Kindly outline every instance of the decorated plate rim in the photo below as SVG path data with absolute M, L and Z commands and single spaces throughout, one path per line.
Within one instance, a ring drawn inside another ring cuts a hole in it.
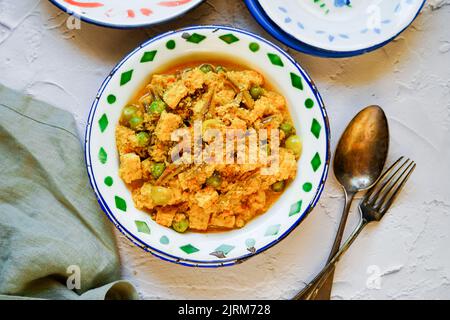
M 331 156 L 330 148 L 331 142 L 331 137 L 329 119 L 321 96 L 314 83 L 306 72 L 290 55 L 281 48 L 260 36 L 248 31 L 236 28 L 218 25 L 201 25 L 188 27 L 167 32 L 150 39 L 137 47 L 124 57 L 120 61 L 111 71 L 101 85 L 97 93 L 89 113 L 85 133 L 85 162 L 90 183 L 99 204 L 104 212 L 117 229 L 136 245 L 155 256 L 163 260 L 186 266 L 197 267 L 215 267 L 230 266 L 244 261 L 263 252 L 277 244 L 291 233 L 309 214 L 316 205 L 323 191 L 328 174 Z M 225 30 L 243 34 L 259 40 L 279 52 L 285 58 L 294 65 L 306 81 L 314 96 L 319 103 L 320 113 L 323 119 L 324 125 L 326 147 L 325 154 L 326 158 L 324 162 L 320 181 L 311 200 L 298 218 L 288 229 L 275 239 L 264 246 L 251 253 L 234 258 L 207 261 L 184 258 L 166 253 L 153 247 L 131 232 L 118 221 L 100 192 L 93 171 L 91 174 L 92 164 L 90 149 L 90 143 L 93 124 L 92 120 L 96 112 L 99 103 L 99 99 L 108 85 L 114 74 L 138 51 L 152 43 L 167 37 L 173 34 L 197 30 Z
M 328 42 L 324 40 L 322 41 L 315 41 L 315 37 L 313 38 L 309 37 L 309 41 L 303 40 L 298 38 L 292 28 L 292 24 L 285 23 L 277 23 L 273 20 L 272 16 L 277 14 L 270 10 L 272 13 L 268 12 L 261 3 L 263 1 L 258 0 L 259 4 L 266 15 L 274 24 L 278 25 L 283 32 L 308 45 L 319 49 L 334 52 L 351 52 L 363 50 L 373 47 L 390 40 L 394 39 L 411 25 L 420 13 L 426 1 L 427 0 L 417 0 L 417 3 L 413 3 L 414 5 L 418 5 L 417 11 L 413 14 L 411 19 L 409 21 L 406 17 L 398 20 L 403 22 L 401 25 L 388 29 L 392 31 L 386 34 L 387 38 L 383 37 L 385 39 L 380 39 L 376 41 L 371 37 L 366 37 L 363 39 L 371 39 L 360 45 L 352 41 L 345 49 L 345 45 L 342 49 L 331 45 L 332 42 Z M 397 7 L 401 7 L 403 1 L 407 2 L 411 0 L 398 0 L 400 1 Z M 328 34 L 325 30 L 320 30 L 323 34 L 327 35 Z M 319 30 L 316 31 L 316 37 L 319 37 Z M 396 8 L 394 8 L 394 14 L 396 14 Z M 336 34 L 334 38 L 340 38 Z M 277 10 L 281 10 L 279 6 Z M 400 15 L 404 17 L 404 14 Z
M 333 58 L 344 58 L 356 56 L 371 52 L 383 47 L 398 37 L 414 22 L 421 12 L 427 0 L 422 0 L 423 2 L 416 14 L 409 23 L 396 34 L 386 40 L 375 45 L 360 49 L 343 51 L 328 50 L 305 43 L 286 32 L 270 18 L 261 6 L 258 0 L 244 0 L 250 13 L 261 26 L 271 35 L 279 41 L 288 46 L 298 51 L 303 53 L 320 57 Z
M 131 24 L 124 24 L 110 23 L 91 18 L 85 15 L 75 13 L 68 9 L 68 7 L 62 4 L 57 0 L 49 0 L 52 4 L 67 14 L 72 15 L 84 22 L 97 26 L 110 28 L 115 29 L 133 29 L 137 28 L 148 27 L 160 24 L 173 20 L 200 6 L 205 0 L 195 0 L 193 1 L 199 1 L 187 7 L 176 14 L 166 17 L 166 18 L 153 21 L 147 23 Z

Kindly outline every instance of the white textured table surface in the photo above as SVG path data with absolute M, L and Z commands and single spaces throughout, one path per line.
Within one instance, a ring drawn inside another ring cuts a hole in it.
M 419 165 L 405 191 L 381 223 L 367 228 L 340 263 L 336 274 L 333 295 L 335 299 L 426 299 L 450 298 L 450 126 L 450 0 L 429 0 L 421 15 L 410 28 L 391 44 L 373 53 L 354 58 L 337 60 L 316 58 L 290 51 L 314 79 L 325 101 L 331 121 L 333 150 L 339 137 L 347 123 L 359 109 L 369 104 L 379 104 L 387 111 L 391 129 L 391 161 L 404 154 L 416 160 Z M 69 30 L 66 24 L 67 16 L 44 0 L 0 0 L 0 83 L 20 90 L 72 112 L 76 116 L 82 136 L 90 105 L 102 81 L 119 59 L 143 41 L 160 32 L 190 24 L 229 24 L 251 30 L 271 39 L 252 18 L 241 0 L 210 0 L 177 21 L 144 30 L 112 30 L 81 23 L 81 30 Z M 279 245 L 241 265 L 229 268 L 209 270 L 187 268 L 160 261 L 130 244 L 124 237 L 117 233 L 123 267 L 124 277 L 135 283 L 143 298 L 153 299 L 174 298 L 200 299 L 205 298 L 230 299 L 283 299 L 291 297 L 325 262 L 343 206 L 342 194 L 331 172 L 324 194 L 318 206 L 299 228 Z M 356 222 L 355 205 L 351 225 Z

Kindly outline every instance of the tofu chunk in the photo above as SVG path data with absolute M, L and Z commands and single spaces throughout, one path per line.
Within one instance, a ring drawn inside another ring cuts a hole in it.
M 161 116 L 156 127 L 155 133 L 158 139 L 162 141 L 170 141 L 172 132 L 179 128 L 182 123 L 182 120 L 180 116 L 164 111 L 161 115 Z
M 210 187 L 208 187 L 204 189 L 197 192 L 196 192 L 194 196 L 195 200 L 200 207 L 206 209 L 210 209 L 218 199 L 219 197 L 217 191 Z
M 190 71 L 186 72 L 183 76 L 183 82 L 187 89 L 188 89 L 190 94 L 194 93 L 197 90 L 202 88 L 205 82 L 205 75 L 199 68 L 195 68 Z
M 187 96 L 189 92 L 188 88 L 186 87 L 182 81 L 177 81 L 166 90 L 163 95 L 163 99 L 170 108 L 175 109 L 183 98 Z
M 157 210 L 156 218 L 156 222 L 161 225 L 168 227 L 172 227 L 172 223 L 177 211 L 177 207 L 159 207 Z
M 135 131 L 132 130 L 124 126 L 120 125 L 118 125 L 115 132 L 117 145 L 118 150 L 120 155 L 123 155 L 131 152 L 135 149 L 138 148 L 138 142 L 136 136 Z
M 233 71 L 227 72 L 227 76 L 233 84 L 237 85 L 238 87 L 241 91 L 248 90 L 252 87 L 255 86 L 261 86 L 264 84 L 264 80 L 263 76 L 259 73 L 255 71 L 250 70 L 247 70 L 243 71 Z
M 231 212 L 227 211 L 224 212 L 220 214 L 213 214 L 210 221 L 210 225 L 215 227 L 222 228 L 230 228 L 228 229 L 234 228 L 236 221 L 236 217 Z
M 120 162 L 119 175 L 126 183 L 130 183 L 136 180 L 142 179 L 142 171 L 140 157 L 134 153 L 128 153 L 120 156 Z
M 190 228 L 195 230 L 202 231 L 207 230 L 209 221 L 210 219 L 210 213 L 205 210 L 202 208 L 196 205 L 192 205 L 188 214 L 189 216 L 189 222 Z

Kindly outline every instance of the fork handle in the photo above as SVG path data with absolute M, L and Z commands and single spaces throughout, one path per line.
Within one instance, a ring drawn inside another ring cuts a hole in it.
M 338 229 L 331 249 L 328 258 L 327 263 L 329 263 L 339 250 L 341 246 L 342 238 L 344 234 L 345 229 L 349 213 L 356 192 L 348 192 L 344 187 L 343 189 L 345 197 L 345 203 L 341 217 Z M 320 290 L 316 290 L 316 287 L 310 287 L 308 291 L 303 292 L 304 297 L 308 296 L 308 299 L 315 300 L 328 300 L 330 299 L 333 282 L 334 274 L 334 268 L 331 268 L 330 272 L 327 275 L 326 280 L 321 287 Z M 304 299 L 301 296 L 300 299 Z
M 294 297 L 294 300 L 308 300 L 315 296 L 317 292 L 321 287 L 328 277 L 329 273 L 333 271 L 336 264 L 342 256 L 348 249 L 368 223 L 366 219 L 362 219 L 359 225 L 344 244 L 340 250 L 336 254 L 329 262 L 313 280 L 299 293 Z
M 334 257 L 339 250 L 341 246 L 342 242 L 342 238 L 344 234 L 350 209 L 355 195 L 357 193 L 351 192 L 347 192 L 344 188 L 345 198 L 345 204 L 339 227 L 331 250 L 328 258 L 327 263 Z M 335 269 L 333 267 L 328 274 L 324 282 L 321 287 L 317 289 L 311 299 L 318 300 L 330 300 L 334 277 L 334 273 Z

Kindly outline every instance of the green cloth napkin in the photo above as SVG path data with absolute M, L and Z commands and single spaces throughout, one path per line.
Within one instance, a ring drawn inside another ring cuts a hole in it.
M 71 114 L 6 88 L 0 85 L 0 288 L 0 299 L 36 298 L 41 299 L 137 299 L 138 295 L 132 285 L 125 281 L 119 281 L 120 273 L 119 261 L 111 226 L 99 206 L 88 182 L 82 149 L 73 118 Z M 69 289 L 67 285 L 68 276 L 71 284 L 77 286 L 79 280 L 80 288 Z

